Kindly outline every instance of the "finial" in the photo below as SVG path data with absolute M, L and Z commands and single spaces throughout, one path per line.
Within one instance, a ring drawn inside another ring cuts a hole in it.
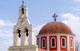
M 56 18 L 57 16 L 55 12 L 53 16 L 51 16 L 55 19 L 53 20 L 56 21 Z

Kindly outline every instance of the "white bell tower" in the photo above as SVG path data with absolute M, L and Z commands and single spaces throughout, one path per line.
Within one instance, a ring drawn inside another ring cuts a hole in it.
M 28 37 L 29 41 L 28 40 L 29 44 L 30 45 L 34 45 L 34 37 L 33 26 L 30 22 L 28 18 L 28 8 L 26 6 L 25 7 L 23 3 L 22 5 L 19 9 L 19 17 L 17 23 L 14 27 L 13 34 L 14 38 L 13 36 L 13 44 L 14 46 L 18 46 L 18 38 L 21 38 L 21 46 L 25 46 L 27 42 L 26 41 L 26 37 Z
M 12 45 L 9 49 L 9 51 L 38 51 L 38 46 L 36 45 L 34 45 L 34 37 L 33 26 L 30 22 L 28 18 L 28 9 L 25 5 L 24 7 L 24 1 L 21 6 L 20 8 L 19 6 L 19 17 L 17 23 L 14 27 L 13 32 L 13 47 Z M 19 37 L 21 40 L 20 45 L 19 42 Z M 28 39 L 29 40 L 26 40 L 26 36 Z M 28 41 L 28 46 L 27 44 Z

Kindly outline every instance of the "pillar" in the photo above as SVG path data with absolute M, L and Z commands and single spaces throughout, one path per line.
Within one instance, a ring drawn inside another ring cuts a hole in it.
M 15 31 L 13 34 L 13 46 L 18 46 L 18 35 Z
M 70 51 L 70 47 L 69 44 L 70 46 L 69 42 L 70 44 L 69 39 L 69 35 L 67 35 L 67 51 Z
M 57 51 L 60 51 L 60 35 L 58 33 L 57 38 Z
M 47 51 L 49 51 L 49 35 L 47 35 Z
M 24 8 L 24 16 L 28 17 L 28 8 Z
M 19 17 L 22 17 L 21 8 L 19 8 Z
M 21 32 L 21 46 L 25 46 L 26 44 L 26 35 L 24 29 L 22 29 Z
M 33 27 L 34 26 L 30 25 L 29 30 L 29 45 L 34 45 L 34 36 Z

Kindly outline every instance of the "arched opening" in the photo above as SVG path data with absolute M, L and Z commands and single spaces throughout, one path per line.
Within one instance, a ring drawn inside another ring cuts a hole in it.
M 62 38 L 62 47 L 65 48 L 66 46 L 66 42 L 65 38 Z
M 26 33 L 27 38 L 29 34 L 28 32 L 28 29 L 25 29 Z
M 51 47 L 54 48 L 55 48 L 56 44 L 56 41 L 54 37 L 52 38 L 51 39 Z
M 24 8 L 22 8 L 22 14 L 24 14 Z
M 21 30 L 18 29 L 18 33 L 17 31 L 18 35 L 19 39 L 21 36 Z
M 45 39 L 42 39 L 42 48 L 43 48 L 47 47 L 45 45 Z
M 21 9 L 22 15 L 23 18 L 24 16 L 24 8 Z
M 21 30 L 19 28 L 17 31 L 18 36 L 17 34 L 18 38 L 18 44 L 21 45 L 20 42 L 21 44 Z

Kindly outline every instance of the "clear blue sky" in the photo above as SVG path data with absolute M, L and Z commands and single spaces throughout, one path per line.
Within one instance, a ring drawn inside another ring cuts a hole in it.
M 24 0 L 24 5 L 25 5 L 27 6 L 29 10 L 28 11 L 30 21 L 34 26 L 35 35 L 39 34 L 38 33 L 38 32 L 42 26 L 43 25 L 49 22 L 54 21 L 54 19 L 52 17 L 55 12 L 58 16 L 57 18 L 57 22 L 58 21 L 62 22 L 68 25 L 76 36 L 76 40 L 80 41 L 78 39 L 80 36 L 80 30 L 79 32 L 80 28 L 80 0 Z M 12 40 L 13 34 L 12 35 L 13 29 L 14 23 L 15 25 L 19 16 L 19 7 L 21 6 L 22 2 L 22 0 L 1 0 L 0 3 L 0 44 L 1 48 L 0 46 L 0 51 L 7 51 L 9 46 L 13 45 L 12 44 Z

